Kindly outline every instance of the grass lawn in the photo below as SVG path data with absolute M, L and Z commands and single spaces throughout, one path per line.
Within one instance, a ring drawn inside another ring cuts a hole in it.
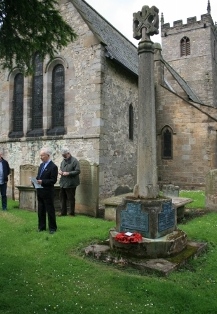
M 217 212 L 209 213 L 180 224 L 179 228 L 186 232 L 189 239 L 208 242 L 208 251 L 196 259 L 192 260 L 184 267 L 178 271 L 172 273 L 167 277 L 160 277 L 156 275 L 145 274 L 141 276 L 136 270 L 124 271 L 111 265 L 107 265 L 85 258 L 79 250 L 90 244 L 107 239 L 110 228 L 115 226 L 114 222 L 82 216 L 70 217 L 57 217 L 58 232 L 52 236 L 47 232 L 37 233 L 37 213 L 19 209 L 16 202 L 10 200 L 8 212 L 0 211 L 0 244 L 1 248 L 0 261 L 0 314 L 7 314 L 36 314 L 48 313 L 71 314 L 126 314 L 130 313 L 165 314 L 213 314 L 217 313 L 217 228 Z

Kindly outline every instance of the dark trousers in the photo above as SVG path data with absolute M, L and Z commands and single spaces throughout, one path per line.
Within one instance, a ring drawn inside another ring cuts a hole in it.
M 50 190 L 42 189 L 37 189 L 38 209 L 38 229 L 42 230 L 46 230 L 46 212 L 48 216 L 48 224 L 49 230 L 53 230 L 56 231 L 57 229 L 56 218 L 54 204 L 54 190 L 48 189 Z
M 74 215 L 75 213 L 75 197 L 76 187 L 72 188 L 60 188 L 60 194 L 61 210 L 61 214 L 63 215 L 67 215 L 67 199 L 69 203 L 69 213 L 70 215 Z
M 7 194 L 6 196 L 7 188 L 7 183 L 3 183 L 5 184 L 0 184 L 1 202 L 2 200 L 2 209 L 5 210 L 7 209 Z

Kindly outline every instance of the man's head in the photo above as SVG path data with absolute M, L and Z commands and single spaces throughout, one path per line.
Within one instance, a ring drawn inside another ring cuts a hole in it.
M 42 162 L 46 162 L 51 158 L 52 152 L 50 148 L 44 147 L 46 148 L 42 148 L 40 151 L 40 157 L 42 161 Z
M 62 148 L 61 151 L 61 153 L 64 159 L 66 159 L 70 157 L 71 156 L 70 152 L 68 148 Z

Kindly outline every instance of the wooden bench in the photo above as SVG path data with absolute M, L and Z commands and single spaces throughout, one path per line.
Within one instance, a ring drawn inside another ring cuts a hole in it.
M 116 220 L 116 209 L 122 202 L 123 198 L 124 198 L 127 196 L 133 196 L 133 194 L 131 193 L 126 193 L 128 194 L 118 195 L 120 196 L 115 196 L 102 200 L 101 203 L 105 208 L 105 212 L 104 217 L 105 220 Z M 193 200 L 189 198 L 177 197 L 171 197 L 172 201 L 173 204 L 177 211 L 177 219 L 180 219 L 184 217 L 184 215 L 185 205 L 190 203 L 194 201 Z

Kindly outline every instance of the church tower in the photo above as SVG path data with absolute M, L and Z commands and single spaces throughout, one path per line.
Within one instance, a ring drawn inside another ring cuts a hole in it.
M 208 0 L 207 10 L 206 14 L 201 15 L 201 20 L 197 21 L 196 17 L 191 17 L 187 18 L 187 24 L 183 24 L 182 20 L 173 21 L 173 27 L 170 27 L 170 23 L 164 23 L 164 18 L 162 14 L 161 21 L 162 54 L 164 58 L 184 79 L 196 94 L 202 103 L 217 108 L 217 24 L 213 22 L 211 15 L 211 8 L 210 1 Z

